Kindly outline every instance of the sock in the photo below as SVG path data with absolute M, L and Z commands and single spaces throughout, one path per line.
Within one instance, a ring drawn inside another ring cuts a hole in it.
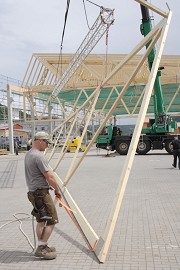
M 44 242 L 40 240 L 38 240 L 38 246 L 44 245 L 42 246 L 47 245 L 47 242 Z

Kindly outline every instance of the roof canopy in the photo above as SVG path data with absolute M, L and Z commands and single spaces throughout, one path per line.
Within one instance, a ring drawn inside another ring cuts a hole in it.
M 63 103 L 72 106 L 80 93 L 81 89 L 83 90 L 77 103 L 77 106 L 81 105 L 84 101 L 96 88 L 106 76 L 106 75 L 112 71 L 114 67 L 124 59 L 126 55 L 120 54 L 113 54 L 109 55 L 99 54 L 90 54 L 70 79 L 65 88 L 57 95 Z M 57 54 L 33 54 L 24 78 L 22 86 L 27 89 L 29 89 L 32 93 L 40 95 L 42 97 L 46 97 L 51 94 L 54 88 L 57 78 L 60 78 L 72 59 L 73 54 L 65 54 L 61 55 Z M 179 89 L 180 81 L 180 55 L 163 55 L 160 63 L 161 71 L 161 80 L 164 98 L 164 104 L 168 112 L 180 112 L 180 93 Z M 114 114 L 134 114 L 138 113 L 141 102 L 141 97 L 144 86 L 148 79 L 149 71 L 147 62 L 144 63 L 125 94 L 121 103 L 117 107 Z M 107 111 L 116 97 L 118 92 L 120 92 L 122 88 L 139 62 L 141 55 L 135 55 L 132 59 L 109 80 L 106 84 L 98 99 L 96 106 L 96 110 L 101 110 L 105 103 L 109 95 L 112 95 L 105 107 Z M 149 113 L 153 113 L 153 105 L 151 100 L 148 111 Z
M 74 54 L 65 54 L 61 55 L 57 54 L 33 54 L 24 78 L 23 81 L 23 85 L 25 88 L 29 86 L 32 89 L 36 89 L 37 91 L 44 90 L 43 91 L 48 91 L 53 89 L 56 78 L 60 78 L 66 69 L 70 62 Z M 71 78 L 64 89 L 65 90 L 75 90 L 78 88 L 93 88 L 98 86 L 106 75 L 111 72 L 116 65 L 124 59 L 126 55 L 122 54 L 113 54 L 109 55 L 99 54 L 89 54 L 83 63 Z M 176 83 L 180 83 L 180 55 L 163 55 L 161 61 L 160 66 L 163 67 L 161 80 L 162 84 Z M 108 82 L 106 86 L 123 86 L 139 61 L 142 55 L 135 55 L 123 68 L 123 70 L 119 70 Z M 133 85 L 146 84 L 149 73 L 148 64 L 146 61 L 137 75 L 133 82 Z

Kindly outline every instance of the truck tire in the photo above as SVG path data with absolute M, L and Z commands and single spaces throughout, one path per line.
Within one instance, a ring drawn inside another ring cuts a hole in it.
M 126 155 L 128 151 L 130 143 L 130 141 L 117 141 L 116 146 L 117 147 L 115 147 L 117 152 L 121 155 Z
M 136 152 L 140 155 L 144 155 L 148 152 L 150 151 L 151 147 L 151 145 L 149 141 L 140 141 L 137 146 Z
M 165 143 L 165 149 L 169 154 L 173 154 L 172 140 L 167 140 Z

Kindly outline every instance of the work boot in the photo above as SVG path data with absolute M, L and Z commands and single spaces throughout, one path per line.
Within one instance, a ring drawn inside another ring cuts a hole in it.
M 47 246 L 47 249 L 48 247 L 51 252 L 56 252 L 56 248 L 52 246 L 52 247 Z
M 46 245 L 41 245 L 39 246 L 38 246 L 36 250 L 34 255 L 37 257 L 39 257 L 43 258 L 47 260 L 51 260 L 56 258 L 56 252 L 54 251 Z M 55 249 L 56 248 L 52 249 L 55 250 Z
M 52 247 L 47 246 L 49 245 L 45 245 L 47 250 L 49 250 L 49 252 L 56 252 L 56 248 L 52 246 Z

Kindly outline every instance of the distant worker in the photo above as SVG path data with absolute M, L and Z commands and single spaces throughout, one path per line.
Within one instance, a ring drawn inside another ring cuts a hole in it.
M 14 147 L 16 155 L 18 155 L 18 141 L 16 139 L 14 142 Z
M 31 149 L 32 145 L 32 139 L 31 139 L 27 141 L 27 151 L 29 151 Z
M 180 139 L 179 141 L 178 136 L 175 136 L 173 141 L 172 142 L 173 150 L 173 154 L 174 160 L 172 166 L 176 168 L 177 164 L 177 158 L 178 160 L 178 167 L 180 170 Z
M 35 133 L 34 139 L 32 143 L 32 147 L 27 153 L 25 157 L 25 172 L 26 180 L 29 192 L 27 193 L 29 201 L 32 203 L 33 207 L 31 214 L 36 217 L 37 224 L 36 228 L 36 232 L 38 241 L 38 246 L 36 250 L 34 255 L 41 258 L 49 260 L 56 258 L 56 249 L 53 247 L 49 247 L 47 242 L 53 231 L 55 224 L 58 223 L 58 218 L 56 209 L 51 196 L 48 189 L 54 189 L 55 196 L 61 198 L 61 194 L 60 189 L 56 181 L 55 177 L 53 173 L 50 169 L 46 157 L 43 152 L 47 148 L 49 143 L 53 143 L 50 140 L 50 136 L 45 131 Z

